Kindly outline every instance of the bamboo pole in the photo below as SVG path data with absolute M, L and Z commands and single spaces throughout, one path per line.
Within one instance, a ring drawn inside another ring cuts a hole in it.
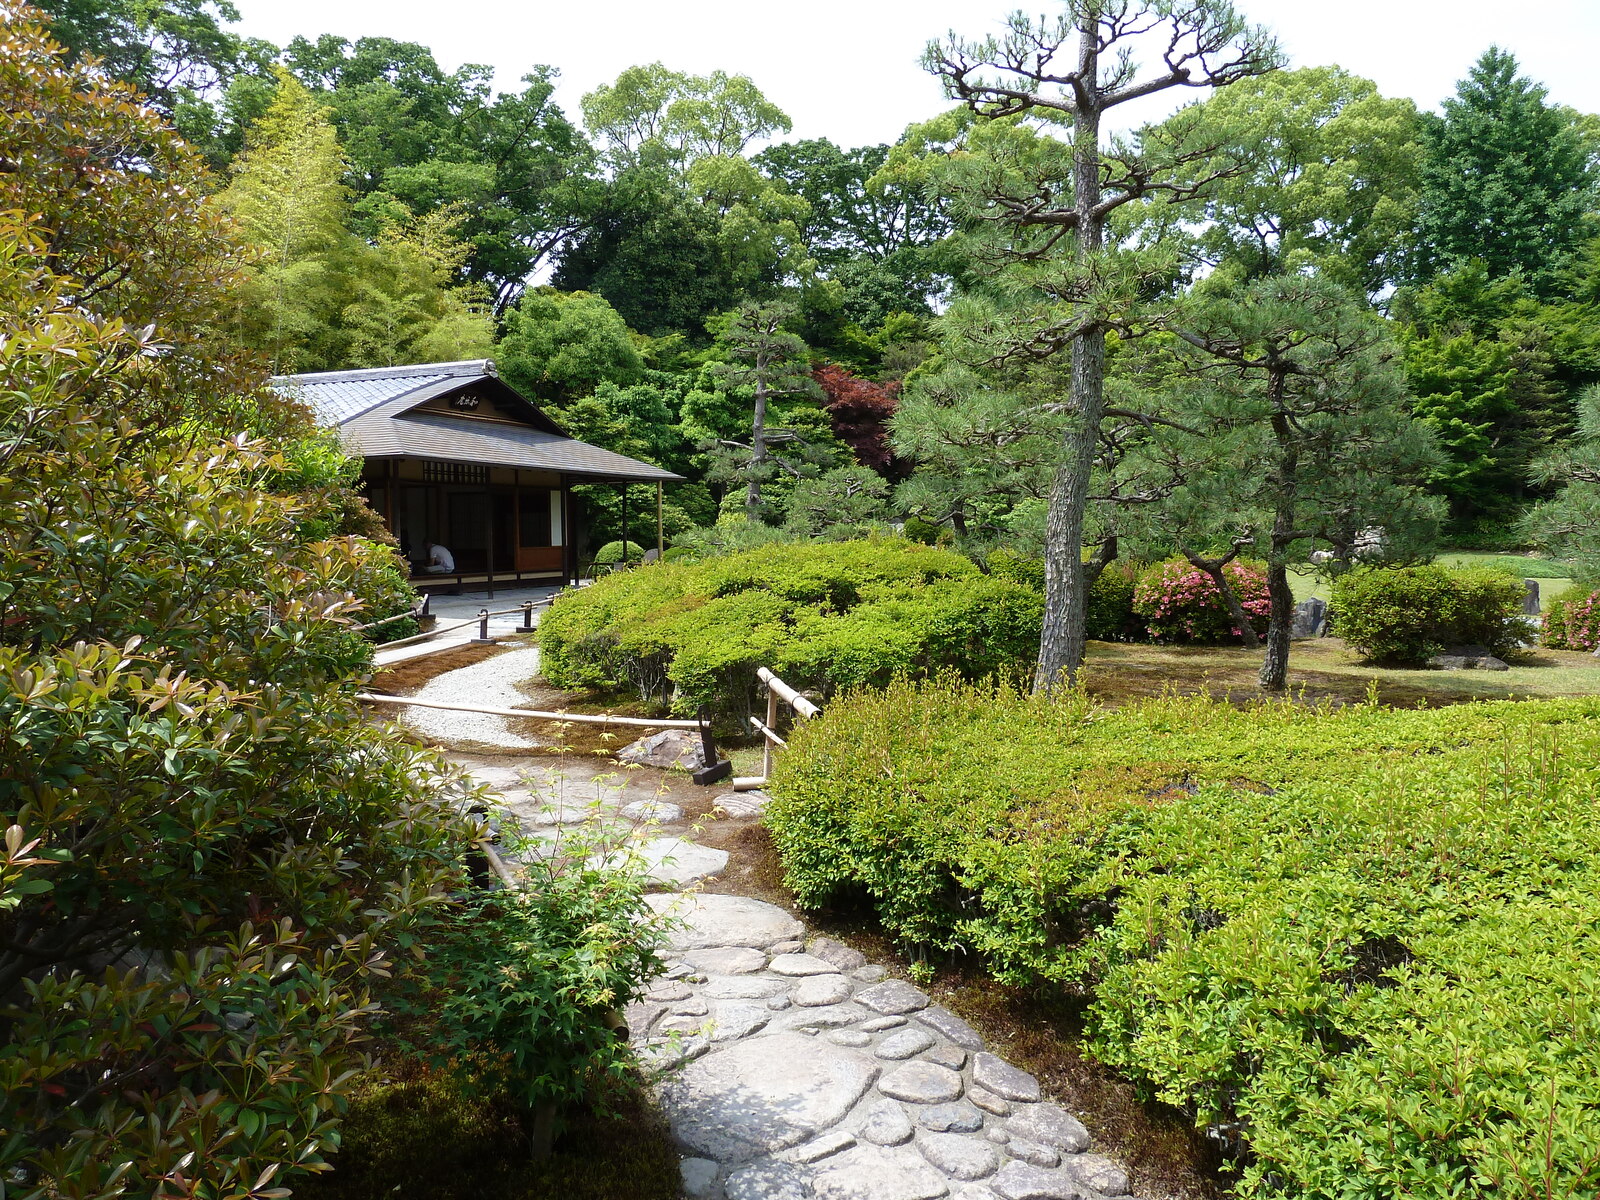
M 359 693 L 355 699 L 367 703 L 404 705 L 441 710 L 473 713 L 511 718 L 568 721 L 586 723 L 657 728 L 700 729 L 700 722 L 666 719 L 660 720 L 609 715 L 482 707 L 371 693 Z

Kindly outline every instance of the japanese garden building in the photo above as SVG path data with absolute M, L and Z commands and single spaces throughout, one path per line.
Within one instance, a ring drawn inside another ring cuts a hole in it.
M 416 574 L 414 583 L 459 586 L 572 581 L 577 578 L 586 535 L 581 507 L 571 490 L 575 484 L 656 484 L 651 502 L 659 503 L 660 484 L 682 478 L 663 469 L 572 439 L 537 406 L 500 379 L 491 360 L 472 361 L 276 376 L 272 387 L 307 404 L 321 424 L 337 430 L 347 451 L 362 458 L 361 489 L 414 563 L 424 558 L 429 542 L 445 545 L 456 561 L 453 574 Z

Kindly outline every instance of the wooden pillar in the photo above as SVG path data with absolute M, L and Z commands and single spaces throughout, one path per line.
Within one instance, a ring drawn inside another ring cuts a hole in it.
M 494 514 L 495 504 L 492 483 L 488 483 L 485 490 L 486 542 L 486 595 L 491 600 L 494 595 L 495 543 L 495 529 Z
M 659 561 L 664 552 L 664 514 L 663 483 L 658 479 L 657 484 L 656 524 L 657 540 L 656 548 Z
M 511 565 L 516 579 L 520 582 L 521 570 L 521 556 L 522 538 L 520 524 L 522 506 L 521 501 L 522 489 L 520 477 L 520 468 L 514 468 L 512 492 L 512 561 Z
M 628 486 L 625 482 L 620 485 L 621 497 L 621 562 L 623 566 L 627 566 L 628 558 L 629 533 Z

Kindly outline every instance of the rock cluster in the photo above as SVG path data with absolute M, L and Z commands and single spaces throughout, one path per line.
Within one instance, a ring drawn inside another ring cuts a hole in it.
M 739 896 L 651 896 L 651 903 L 679 919 L 666 954 L 668 971 L 626 1015 L 631 1036 L 645 1062 L 660 1071 L 657 1095 L 683 1153 L 684 1192 L 695 1200 L 1081 1200 L 1128 1194 L 1127 1175 L 1117 1163 L 1088 1151 L 1090 1137 L 1078 1119 L 1043 1097 L 1037 1079 L 989 1052 L 972 1027 L 908 983 L 887 978 L 858 952 L 823 937 L 805 941 L 805 928 L 779 908 Z

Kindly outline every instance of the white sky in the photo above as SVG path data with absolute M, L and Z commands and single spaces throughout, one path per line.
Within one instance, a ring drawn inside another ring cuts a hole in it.
M 717 68 L 748 75 L 795 121 L 794 137 L 828 137 L 845 146 L 894 141 L 906 125 L 937 113 L 945 104 L 936 82 L 917 65 L 922 46 L 952 28 L 969 37 L 992 32 L 1018 0 L 807 0 L 783 4 L 748 0 L 235 0 L 242 14 L 238 31 L 283 44 L 296 35 L 389 36 L 430 46 L 446 70 L 469 61 L 493 65 L 500 88 L 509 90 L 532 64 L 548 63 L 562 72 L 557 101 L 577 121 L 580 95 L 635 64 L 659 60 L 674 69 L 701 74 Z M 1242 12 L 1276 30 L 1296 66 L 1334 63 L 1375 80 L 1386 95 L 1409 95 L 1425 108 L 1434 108 L 1484 49 L 1494 41 L 1516 53 L 1524 72 L 1547 86 L 1553 101 L 1600 113 L 1600 76 L 1591 57 L 1600 40 L 1600 0 L 1401 0 L 1237 0 Z M 1054 3 L 1033 0 L 1026 11 L 1059 11 Z

